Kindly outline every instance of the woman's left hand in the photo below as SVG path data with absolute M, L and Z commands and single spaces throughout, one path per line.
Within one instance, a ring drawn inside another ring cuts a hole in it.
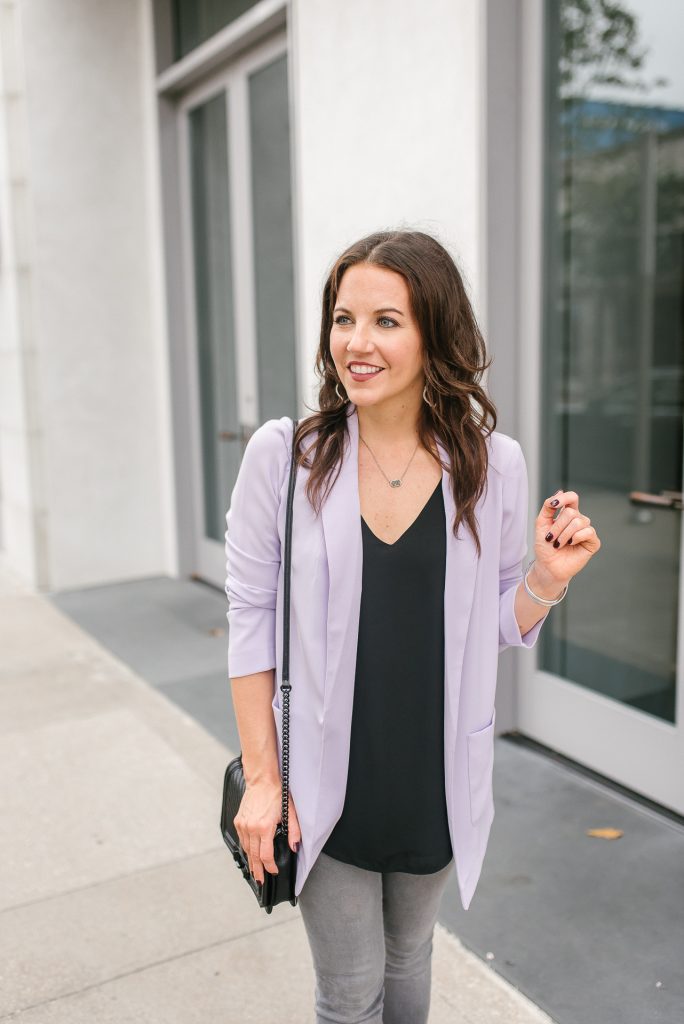
M 535 569 L 537 577 L 542 577 L 550 583 L 564 585 L 584 567 L 592 556 L 600 549 L 601 542 L 589 517 L 579 511 L 579 496 L 575 491 L 561 491 L 545 501 L 537 517 L 535 525 Z M 560 512 L 554 520 L 558 507 Z

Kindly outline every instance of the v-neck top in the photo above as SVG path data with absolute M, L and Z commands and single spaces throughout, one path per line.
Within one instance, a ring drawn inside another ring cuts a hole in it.
M 453 856 L 448 824 L 444 772 L 444 593 L 446 558 L 445 511 L 441 478 L 427 503 L 407 530 L 391 545 L 379 539 L 361 516 L 363 544 L 362 586 L 349 761 L 344 809 L 322 850 L 335 859 L 376 871 L 401 871 L 424 875 L 442 869 Z

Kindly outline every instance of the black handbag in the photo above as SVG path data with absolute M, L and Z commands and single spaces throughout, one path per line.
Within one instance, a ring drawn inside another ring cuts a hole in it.
M 260 907 L 270 914 L 274 905 L 288 900 L 294 906 L 298 905 L 295 890 L 297 855 L 289 846 L 288 836 L 289 780 L 289 704 L 291 685 L 289 679 L 290 595 L 292 517 L 296 467 L 294 439 L 298 420 L 293 420 L 292 454 L 287 501 L 284 560 L 284 609 L 282 695 L 282 815 L 274 834 L 274 858 L 279 873 L 271 873 L 264 868 L 264 883 L 257 881 L 250 872 L 248 858 L 240 842 L 234 823 L 246 788 L 241 753 L 229 763 L 225 771 L 220 825 L 223 838 L 233 856 L 234 861 L 253 891 Z

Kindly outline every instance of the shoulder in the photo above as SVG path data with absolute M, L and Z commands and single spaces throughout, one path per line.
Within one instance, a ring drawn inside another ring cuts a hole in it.
M 274 418 L 267 420 L 256 429 L 251 435 L 246 446 L 245 455 L 249 449 L 251 455 L 279 458 L 289 453 L 292 433 L 292 421 L 290 417 L 285 416 L 278 418 Z
M 487 435 L 486 441 L 488 448 L 488 458 L 489 466 L 501 476 L 510 476 L 519 472 L 521 464 L 524 460 L 522 449 L 518 441 L 511 436 L 496 430 Z
M 254 430 L 248 440 L 244 450 L 240 466 L 240 475 L 268 484 L 275 494 L 279 493 L 283 483 L 289 463 L 292 435 L 292 421 L 290 417 L 285 416 L 267 420 Z

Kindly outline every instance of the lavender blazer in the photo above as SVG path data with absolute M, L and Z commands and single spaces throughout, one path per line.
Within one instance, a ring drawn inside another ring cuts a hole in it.
M 496 430 L 487 439 L 489 456 L 488 485 L 476 508 L 482 547 L 480 560 L 469 530 L 462 524 L 457 540 L 451 531 L 455 508 L 448 471 L 442 474 L 447 540 L 444 600 L 445 640 L 444 774 L 449 826 L 462 905 L 467 911 L 479 878 L 494 814 L 492 775 L 498 654 L 507 647 L 534 647 L 545 618 L 522 636 L 514 614 L 514 600 L 527 548 L 528 482 L 525 460 L 519 442 Z M 343 809 L 348 768 L 362 578 L 362 540 L 358 486 L 358 418 L 355 404 L 348 403 L 348 441 L 339 474 L 317 518 L 304 492 L 308 471 L 298 466 L 294 499 L 291 580 L 290 681 L 290 788 L 302 831 L 295 890 L 297 895 Z M 283 575 L 281 567 L 293 421 L 283 417 L 266 421 L 249 437 L 226 517 L 226 592 L 229 604 L 228 671 L 231 678 L 276 667 L 276 687 L 272 702 L 280 759 L 282 752 L 281 704 L 283 617 Z M 446 451 L 438 441 L 443 462 L 448 463 Z

